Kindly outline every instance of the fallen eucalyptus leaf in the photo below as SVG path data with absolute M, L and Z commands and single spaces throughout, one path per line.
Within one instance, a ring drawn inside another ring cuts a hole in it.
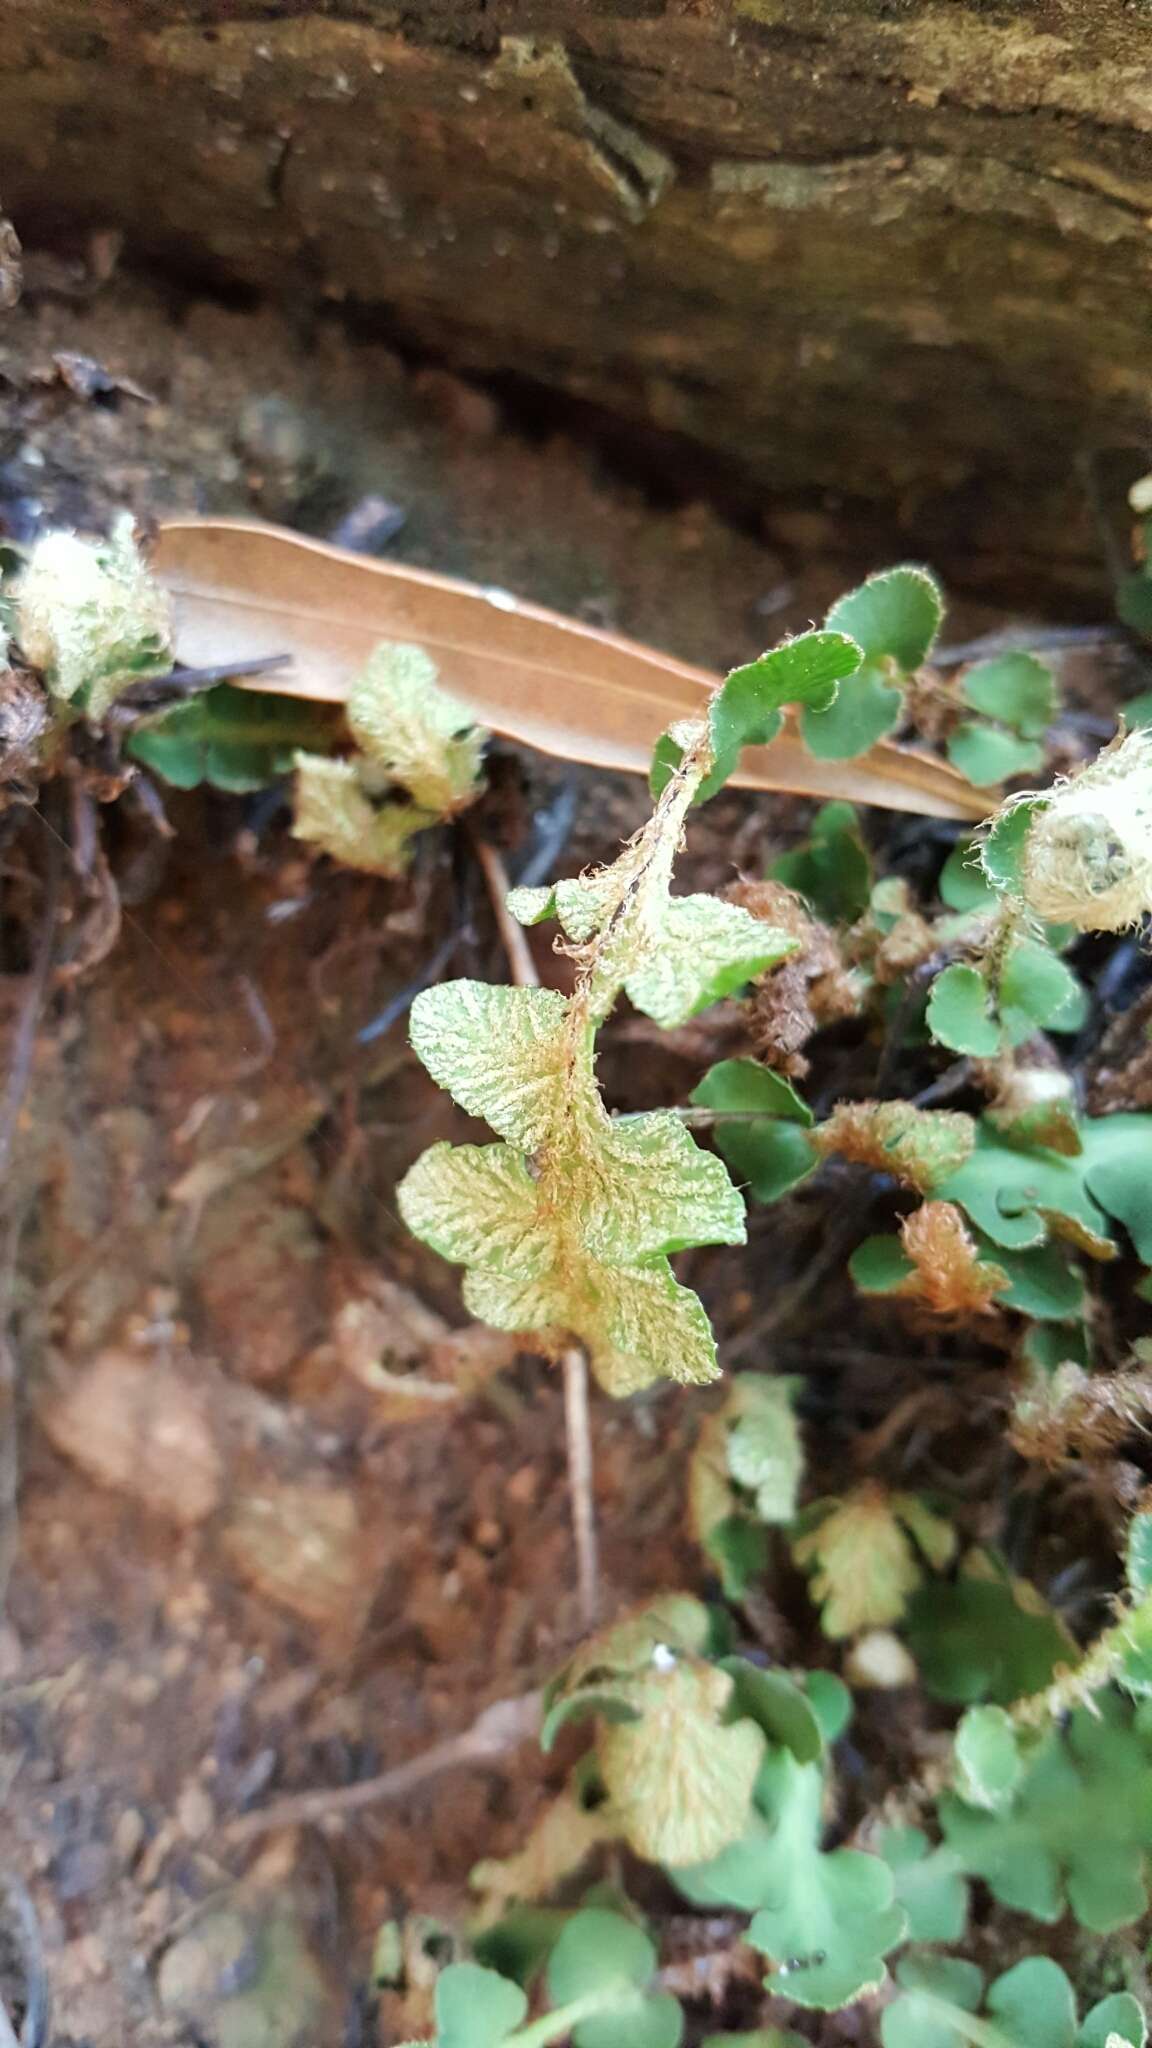
M 161 527 L 151 564 L 174 602 L 176 645 L 182 661 L 199 666 L 287 652 L 294 666 L 275 675 L 276 691 L 331 702 L 345 702 L 350 683 L 381 638 L 416 643 L 436 660 L 448 689 L 486 726 L 544 752 L 590 765 L 647 773 L 654 743 L 669 723 L 699 716 L 720 678 L 611 633 L 585 626 L 539 606 L 434 573 L 365 558 L 286 531 L 243 520 L 182 520 Z M 886 742 L 855 761 L 819 761 L 808 752 L 791 720 L 770 746 L 746 749 L 734 781 L 745 786 L 852 800 L 944 818 L 979 820 L 988 808 L 985 798 L 945 763 Z

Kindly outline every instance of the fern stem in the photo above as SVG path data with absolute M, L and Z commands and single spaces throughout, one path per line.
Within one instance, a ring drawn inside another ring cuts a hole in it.
M 597 1988 L 540 2017 L 507 2037 L 503 2048 L 548 2048 L 548 2044 L 560 2040 L 584 2020 L 599 2014 L 610 2014 L 614 2017 L 640 2010 L 643 1995 L 634 1987 L 622 1981 Z
M 599 1576 L 587 1359 L 582 1346 L 570 1345 L 562 1355 L 568 1482 L 573 1535 L 576 1558 L 578 1602 L 582 1627 L 589 1632 L 595 1625 L 599 1604 Z M 506 908 L 510 882 L 499 851 L 478 834 L 472 835 L 514 986 L 539 987 L 539 976 L 524 931 Z
M 955 2005 L 952 2001 L 925 1990 L 917 1989 L 909 1994 L 923 2010 L 926 2018 L 943 2022 L 961 2039 L 971 2044 L 973 2048 L 1022 2048 L 1020 2044 L 995 2025 Z

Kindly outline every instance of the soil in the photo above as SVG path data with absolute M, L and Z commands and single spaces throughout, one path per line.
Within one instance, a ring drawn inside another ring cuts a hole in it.
M 117 810 L 106 827 L 124 925 L 105 961 L 52 992 L 37 1039 L 5 1210 L 21 1226 L 13 1298 L 21 1408 L 18 1542 L 0 1647 L 8 1923 L 30 1902 L 54 2017 L 34 2039 L 88 2048 L 294 2048 L 386 2043 L 429 2028 L 427 1948 L 442 1954 L 467 1916 L 470 1867 L 516 1847 L 558 1766 L 527 1744 L 487 1766 L 464 1766 L 353 1817 L 241 1839 L 231 1825 L 288 1791 L 352 1785 L 466 1729 L 488 1703 L 529 1693 L 555 1669 L 578 1630 L 565 1482 L 562 1397 L 553 1371 L 463 1320 L 454 1274 L 403 1232 L 392 1189 L 418 1151 L 462 1122 L 407 1052 L 402 1015 L 380 1036 L 360 1036 L 416 983 L 454 919 L 462 930 L 454 971 L 502 979 L 504 965 L 465 840 L 434 839 L 406 883 L 374 883 L 304 860 L 275 806 L 207 794 L 167 798 L 171 841 Z M 834 511 L 795 529 L 786 553 L 696 503 L 653 496 L 570 439 L 521 433 L 485 392 L 320 323 L 189 301 L 126 278 L 101 288 L 31 264 L 32 288 L 0 338 L 8 417 L 0 457 L 0 520 L 13 539 L 59 521 L 97 530 L 121 503 L 139 513 L 252 510 L 318 532 L 373 530 L 396 557 L 502 585 L 717 667 L 810 620 L 863 564 L 837 551 Z M 805 1273 L 822 1233 L 821 1213 L 802 1197 L 754 1232 L 751 1256 L 695 1254 L 690 1269 L 741 1364 L 811 1365 L 815 1332 L 824 1348 L 815 1412 L 827 1424 L 850 1350 L 853 1422 L 876 1425 L 926 1383 L 946 1412 L 931 1454 L 958 1465 L 983 1381 L 952 1394 L 956 1343 L 858 1308 L 847 1331 L 839 1270 L 783 1329 L 755 1334 L 779 1289 Z M 606 1613 L 669 1586 L 706 1583 L 684 1519 L 683 1465 L 705 1400 L 667 1387 L 622 1404 L 593 1404 Z M 694 832 L 687 874 L 718 887 L 802 830 L 808 806 L 730 796 Z M 715 1049 L 698 1031 L 663 1044 L 635 1018 L 609 1036 L 603 1075 L 612 1100 L 630 1108 L 684 1094 Z M 491 821 L 513 862 L 569 778 L 562 769 L 502 749 Z M 606 852 L 644 813 L 639 783 L 580 774 L 566 866 Z M 0 988 L 13 1046 L 29 965 L 20 918 L 7 922 Z M 10 1954 L 4 1985 L 14 2014 L 35 1994 L 35 1954 Z M 851 2013 L 806 2028 L 826 2044 L 866 2038 Z M 832 1047 L 843 1071 L 877 1057 L 848 1027 Z M 1004 620 L 971 602 L 951 622 L 957 639 Z M 1099 701 L 1135 685 L 1098 666 L 1080 680 Z M 108 389 L 60 365 L 62 351 L 102 364 Z M 830 1483 L 851 1456 L 833 1425 L 825 1430 Z M 868 825 L 899 850 L 898 820 Z M 1009 1484 L 1006 1452 L 984 1493 Z M 787 1642 L 788 1614 L 759 1616 Z

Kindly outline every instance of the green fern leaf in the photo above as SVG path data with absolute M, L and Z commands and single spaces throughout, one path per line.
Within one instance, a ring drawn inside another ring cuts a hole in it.
M 613 1126 L 595 1089 L 591 1032 L 564 998 L 551 991 L 494 989 L 464 981 L 424 992 L 413 1005 L 412 1040 L 432 1075 L 472 1114 L 484 1117 L 508 1144 L 484 1147 L 435 1146 L 412 1166 L 398 1193 L 408 1227 L 448 1258 L 467 1266 L 463 1297 L 472 1313 L 504 1329 L 536 1334 L 548 1349 L 557 1349 L 568 1332 L 587 1346 L 596 1375 L 611 1392 L 628 1393 L 664 1374 L 691 1382 L 715 1376 L 715 1346 L 705 1312 L 695 1296 L 675 1282 L 667 1255 L 690 1244 L 743 1242 L 743 1205 L 720 1160 L 698 1148 L 676 1117 L 659 1112 Z

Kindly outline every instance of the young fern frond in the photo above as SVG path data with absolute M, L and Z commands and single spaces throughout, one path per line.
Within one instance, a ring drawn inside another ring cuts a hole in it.
M 435 1146 L 415 1163 L 398 1191 L 401 1213 L 414 1233 L 468 1268 L 463 1293 L 471 1312 L 501 1328 L 533 1332 L 547 1349 L 559 1352 L 569 1332 L 585 1343 L 597 1378 L 611 1393 L 630 1393 L 664 1374 L 684 1381 L 707 1381 L 717 1370 L 711 1328 L 699 1299 L 675 1281 L 667 1255 L 692 1244 L 744 1242 L 744 1205 L 720 1160 L 699 1148 L 674 1114 L 659 1111 L 616 1126 L 604 1108 L 595 1077 L 595 1031 L 626 984 L 666 1013 L 672 1001 L 685 1015 L 790 951 L 793 941 L 729 905 L 668 897 L 668 884 L 687 809 L 712 761 L 708 732 L 700 726 L 657 803 L 652 819 L 611 867 L 569 888 L 583 892 L 571 927 L 580 938 L 574 995 L 455 982 L 423 992 L 412 1007 L 412 1041 L 429 1072 L 472 1114 L 483 1117 L 506 1142 L 495 1146 Z

